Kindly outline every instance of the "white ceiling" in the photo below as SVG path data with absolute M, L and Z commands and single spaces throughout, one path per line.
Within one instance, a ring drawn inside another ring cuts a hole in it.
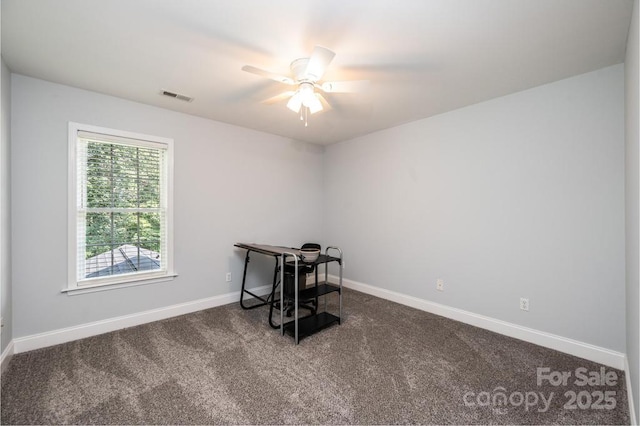
M 215 0 L 1 0 L 2 57 L 13 72 L 309 142 L 329 144 L 622 62 L 633 0 Z M 308 56 L 316 44 L 337 52 L 324 80 L 368 79 L 372 83 L 364 95 L 327 94 L 333 109 L 312 115 L 307 128 L 286 106 L 286 101 L 268 106 L 261 101 L 291 88 L 240 70 L 245 63 L 289 76 L 289 63 L 296 58 Z M 191 104 L 159 95 L 161 88 L 193 97 Z

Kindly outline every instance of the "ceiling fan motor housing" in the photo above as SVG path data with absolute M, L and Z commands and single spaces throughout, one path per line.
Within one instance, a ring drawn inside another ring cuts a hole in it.
M 295 60 L 290 64 L 290 68 L 295 80 L 298 82 L 305 81 L 316 82 L 306 74 L 307 68 L 310 58 L 300 58 Z

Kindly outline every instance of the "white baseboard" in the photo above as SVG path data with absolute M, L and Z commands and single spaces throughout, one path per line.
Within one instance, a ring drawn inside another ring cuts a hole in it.
M 11 344 L 12 352 L 19 353 L 55 345 L 118 330 L 151 322 L 165 319 L 198 311 L 237 302 L 240 300 L 240 291 L 221 295 L 143 312 L 80 325 L 13 339 Z M 268 285 L 249 289 L 257 295 L 269 294 L 272 286 Z M 2 358 L 4 363 L 4 352 Z
M 568 338 L 537 330 L 440 304 L 426 300 L 343 278 L 343 286 L 368 294 L 408 306 L 488 330 L 582 358 L 621 370 L 625 370 L 625 354 Z M 330 274 L 329 281 L 338 282 L 338 277 Z
M 0 374 L 4 374 L 5 371 L 14 353 L 14 344 L 13 340 L 9 342 L 9 343 L 5 349 L 2 353 L 0 357 Z
M 627 394 L 628 405 L 629 411 L 630 425 L 637 425 L 637 419 L 635 413 L 635 405 L 633 396 L 633 392 L 630 377 L 630 373 L 628 359 L 625 355 L 624 363 L 625 365 L 624 369 L 625 373 L 625 378 Z

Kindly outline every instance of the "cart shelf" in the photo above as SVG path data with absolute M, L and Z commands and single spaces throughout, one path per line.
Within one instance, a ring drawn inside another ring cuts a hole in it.
M 322 312 L 317 314 L 304 317 L 298 319 L 298 340 L 300 340 L 335 323 L 340 323 L 340 318 L 337 316 L 327 312 Z M 284 323 L 284 331 L 290 335 L 295 337 L 295 320 Z

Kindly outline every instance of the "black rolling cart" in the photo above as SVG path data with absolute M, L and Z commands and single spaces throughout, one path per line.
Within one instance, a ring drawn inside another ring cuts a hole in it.
M 342 250 L 337 247 L 327 247 L 324 254 L 320 255 L 316 261 L 312 262 L 315 266 L 315 281 L 314 286 L 287 294 L 284 290 L 284 286 L 281 286 L 280 299 L 285 302 L 293 302 L 294 310 L 293 320 L 284 324 L 284 309 L 285 303 L 280 303 L 281 321 L 281 334 L 288 333 L 294 337 L 296 344 L 302 339 L 335 323 L 341 324 L 342 312 L 342 280 L 343 258 Z M 328 265 L 332 262 L 337 262 L 339 266 L 339 285 L 328 283 Z M 300 317 L 300 301 L 315 300 L 317 311 L 306 316 Z M 327 296 L 336 292 L 338 296 L 338 315 L 327 312 Z M 285 253 L 282 258 L 282 266 L 286 263 L 293 266 L 297 271 L 300 258 L 294 253 Z M 318 267 L 322 263 L 325 267 L 325 274 L 323 283 L 318 283 Z M 299 278 L 296 273 L 293 289 L 300 289 L 298 282 Z M 320 296 L 324 298 L 324 309 L 320 312 L 319 303 Z M 335 252 L 340 256 L 329 256 L 330 252 Z M 292 260 L 286 260 L 290 255 Z

